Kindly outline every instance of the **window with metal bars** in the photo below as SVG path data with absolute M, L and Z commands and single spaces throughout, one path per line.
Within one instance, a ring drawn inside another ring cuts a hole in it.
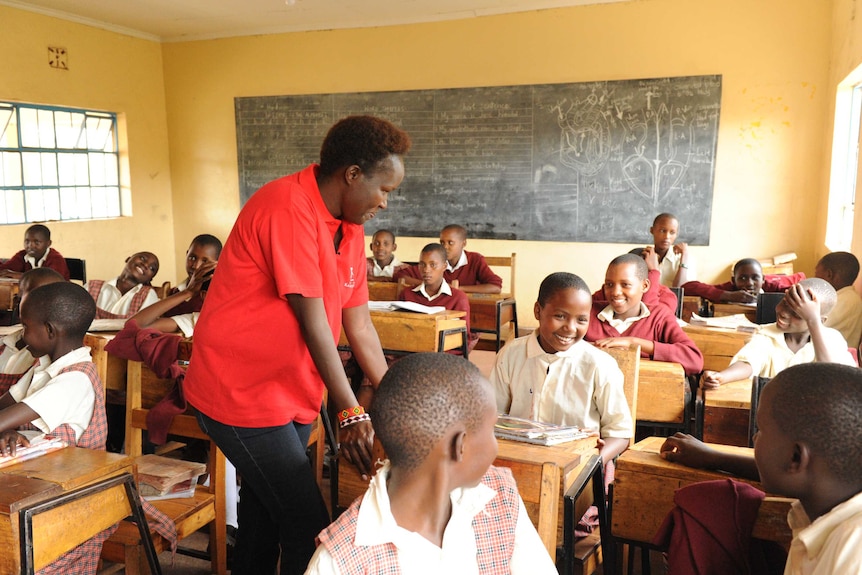
M 121 216 L 121 203 L 117 130 L 117 117 L 114 113 L 8 102 L 0 102 L 0 224 L 6 224 L 58 220 L 83 220 L 116 217 Z

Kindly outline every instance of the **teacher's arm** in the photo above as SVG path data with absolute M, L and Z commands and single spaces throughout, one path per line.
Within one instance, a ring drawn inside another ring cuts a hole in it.
M 322 298 L 307 298 L 297 294 L 287 294 L 287 300 L 298 321 L 303 338 L 316 367 L 329 393 L 329 400 L 339 411 L 355 407 L 358 403 L 345 373 L 328 323 Z M 360 421 L 339 430 L 340 450 L 350 462 L 357 466 L 363 476 L 370 476 L 374 431 L 369 421 Z
M 357 395 L 359 402 L 363 407 L 368 408 L 373 398 L 373 393 L 388 368 L 376 330 L 371 319 L 367 304 L 343 309 L 342 314 L 342 325 L 354 355 L 371 386 L 361 386 Z

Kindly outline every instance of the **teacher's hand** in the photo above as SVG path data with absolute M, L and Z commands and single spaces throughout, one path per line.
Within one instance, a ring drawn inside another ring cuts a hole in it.
M 372 475 L 372 450 L 374 435 L 374 431 L 370 421 L 360 421 L 339 430 L 340 454 L 357 467 L 365 481 Z

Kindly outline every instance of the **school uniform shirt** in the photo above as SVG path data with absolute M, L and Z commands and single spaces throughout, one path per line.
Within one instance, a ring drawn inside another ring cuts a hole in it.
M 795 353 L 788 347 L 784 337 L 785 333 L 777 328 L 775 323 L 763 325 L 733 358 L 731 364 L 741 361 L 747 363 L 752 367 L 752 376 L 773 377 L 783 370 L 791 366 L 815 361 L 815 352 L 813 343 L 809 340 L 801 349 Z M 826 348 L 837 357 L 836 362 L 856 367 L 857 364 L 848 350 L 847 344 L 840 332 L 832 328 L 822 327 L 822 333 Z
M 191 313 L 170 316 L 173 321 L 174 320 L 179 330 L 183 333 L 184 337 L 189 338 L 193 337 L 195 326 L 200 315 L 199 311 Z
M 282 426 L 294 420 L 304 425 L 317 419 L 325 388 L 302 335 L 298 319 L 287 301 L 287 293 L 322 299 L 333 342 L 338 341 L 343 309 L 368 304 L 364 227 L 332 217 L 325 205 L 316 181 L 317 165 L 313 164 L 301 171 L 266 184 L 253 195 L 240 212 L 219 259 L 219 280 L 212 283 L 195 329 L 194 357 L 184 381 L 184 393 L 190 404 L 222 424 L 249 427 Z M 343 236 L 336 252 L 333 241 L 340 227 Z
M 689 296 L 697 296 L 705 298 L 713 302 L 720 302 L 723 294 L 729 291 L 739 291 L 731 281 L 719 284 L 711 285 L 695 281 L 689 281 L 683 284 L 684 295 Z M 762 284 L 761 293 L 776 293 L 783 292 L 790 287 L 807 278 L 804 273 L 799 272 L 791 275 L 766 275 Z
M 397 257 L 393 255 L 393 258 L 389 265 L 381 268 L 375 259 L 372 257 L 367 258 L 367 263 L 366 270 L 368 278 L 375 277 L 379 277 L 392 278 L 395 272 L 398 270 L 409 266 L 401 262 Z
M 450 493 L 452 510 L 439 547 L 419 534 L 399 527 L 392 513 L 386 483 L 391 468 L 388 459 L 373 478 L 359 505 L 352 544 L 358 547 L 373 546 L 386 554 L 390 545 L 395 548 L 397 565 L 391 566 L 387 573 L 400 573 L 405 575 L 449 573 L 463 575 L 481 575 L 477 560 L 478 550 L 473 523 L 478 514 L 500 513 L 498 532 L 512 527 L 505 524 L 504 517 L 498 506 L 489 505 L 499 493 L 483 482 L 474 487 L 457 488 Z M 514 490 L 517 501 L 517 517 L 514 528 L 514 544 L 507 572 L 514 575 L 557 574 L 555 566 L 531 522 L 521 499 Z M 341 574 L 339 564 L 327 547 L 325 542 L 318 547 L 307 568 L 306 575 Z M 341 527 L 350 516 L 338 520 L 333 527 Z M 336 529 L 332 536 L 342 538 L 348 535 Z M 344 515 L 356 513 L 355 509 L 350 509 Z M 514 488 L 512 477 L 508 474 L 508 480 Z M 385 566 L 387 558 L 380 560 Z
M 182 302 L 164 314 L 164 317 L 173 317 L 179 315 L 192 314 L 190 313 L 198 312 L 202 309 L 204 300 L 199 292 L 192 297 L 187 301 Z M 172 295 L 186 289 L 188 284 L 187 278 L 175 287 L 171 289 L 168 295 Z
M 798 500 L 794 502 L 788 515 L 788 523 L 794 533 L 784 573 L 788 575 L 846 575 L 862 573 L 862 493 L 860 493 L 835 507 L 824 515 L 811 522 Z
M 703 370 L 703 356 L 695 344 L 679 325 L 675 316 L 663 304 L 649 309 L 650 313 L 634 322 L 622 333 L 612 325 L 598 315 L 604 308 L 599 304 L 594 303 L 591 310 L 590 324 L 584 338 L 588 343 L 611 337 L 635 337 L 654 341 L 654 350 L 652 356 L 642 351 L 642 356 L 659 361 L 676 362 L 682 365 L 686 374 L 696 374 Z
M 835 305 L 828 315 L 824 324 L 842 333 L 849 347 L 858 348 L 862 339 L 862 300 L 852 285 L 837 290 L 837 300 Z
M 468 334 L 470 333 L 470 310 L 469 301 L 466 293 L 460 290 L 453 288 L 444 279 L 438 292 L 433 296 L 429 296 L 425 288 L 424 283 L 410 290 L 403 290 L 400 296 L 401 301 L 408 301 L 430 306 L 442 306 L 448 310 L 463 311 L 467 314 L 463 318 L 465 321 Z
M 135 295 L 145 287 L 141 284 L 135 286 L 123 295 L 116 286 L 117 278 L 115 278 L 104 282 L 96 300 L 96 306 L 100 309 L 109 313 L 120 316 L 128 316 L 130 313 L 130 307 Z M 141 306 L 135 313 L 159 301 L 158 296 L 154 290 L 150 289 Z
M 50 246 L 41 259 L 37 261 L 33 258 L 26 255 L 26 251 L 22 250 L 18 252 L 6 262 L 0 264 L 0 270 L 9 270 L 22 273 L 38 267 L 45 267 L 53 269 L 62 275 L 67 281 L 70 280 L 70 273 L 64 257 Z
M 674 253 L 672 245 L 659 265 L 661 276 L 661 283 L 668 287 L 672 287 L 674 279 L 681 265 L 681 254 Z M 694 262 L 694 258 L 690 255 L 686 263 L 687 269 L 687 280 L 692 281 L 696 279 L 696 267 Z
M 481 254 L 464 250 L 458 263 L 453 267 L 447 263 L 447 269 L 444 273 L 444 279 L 450 284 L 455 280 L 459 281 L 459 286 L 469 286 L 483 284 L 490 284 L 502 288 L 502 279 L 490 269 L 485 259 Z M 393 276 L 396 281 L 402 277 L 408 277 L 422 281 L 422 277 L 417 264 L 397 271 Z
M 623 375 L 613 357 L 583 340 L 577 342 L 566 351 L 547 353 L 540 346 L 537 331 L 529 335 L 513 340 L 499 351 L 490 379 L 494 387 L 498 411 L 518 417 L 563 425 L 574 425 L 599 431 L 602 437 L 631 438 L 633 422 L 624 393 Z
M 656 305 L 664 305 L 671 313 L 675 315 L 678 304 L 678 300 L 676 294 L 666 286 L 660 283 L 660 270 L 649 270 L 648 274 L 648 278 L 650 282 L 650 288 L 643 294 L 642 301 L 650 309 Z M 592 299 L 594 304 L 601 304 L 603 306 L 608 304 L 602 288 L 592 294 Z
M 48 355 L 39 358 L 39 364 L 23 375 L 20 380 L 9 389 L 10 394 L 16 402 L 24 403 L 40 416 L 31 423 L 41 431 L 46 433 L 65 423 L 71 426 L 78 440 L 90 423 L 96 399 L 93 385 L 86 373 L 79 371 L 71 371 L 59 374 L 62 369 L 80 362 L 92 362 L 89 347 L 80 347 L 64 355 L 52 363 Z
M 23 335 L 23 327 L 0 338 L 0 373 L 22 373 L 32 366 L 34 359 L 27 351 L 27 355 L 30 355 L 30 365 L 25 369 L 15 372 L 6 371 L 6 367 L 12 358 L 18 356 L 21 350 L 17 347 Z

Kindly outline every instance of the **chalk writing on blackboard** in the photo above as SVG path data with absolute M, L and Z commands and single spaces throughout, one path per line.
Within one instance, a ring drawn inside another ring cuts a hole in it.
M 387 118 L 409 132 L 415 145 L 406 159 L 407 178 L 383 211 L 369 225 L 368 233 L 385 226 L 400 235 L 436 237 L 443 226 L 454 222 L 467 226 L 471 237 L 557 241 L 643 243 L 652 240 L 647 231 L 655 214 L 668 210 L 680 217 L 680 240 L 696 245 L 707 245 L 709 237 L 721 94 L 721 76 L 694 76 L 654 79 L 415 91 L 236 98 L 235 104 L 241 198 L 243 202 L 262 185 L 317 160 L 320 145 L 329 127 L 339 118 L 352 114 L 372 114 Z

